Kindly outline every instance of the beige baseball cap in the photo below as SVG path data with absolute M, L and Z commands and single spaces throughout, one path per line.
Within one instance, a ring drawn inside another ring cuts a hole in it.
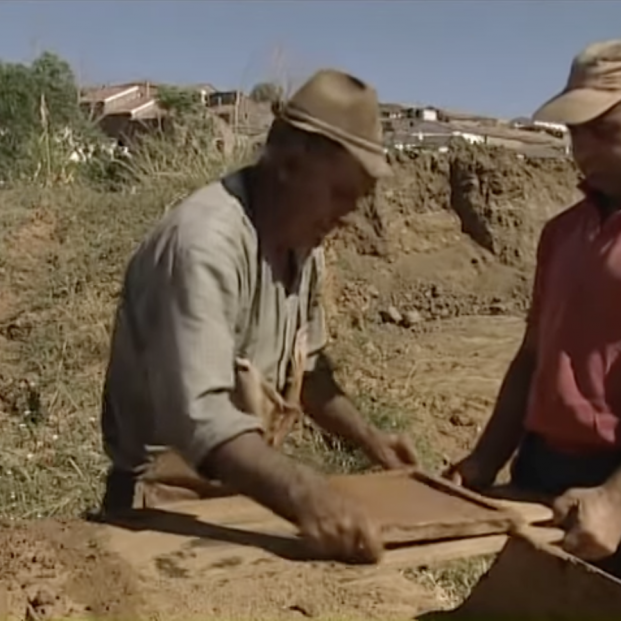
M 567 83 L 563 91 L 551 99 L 538 109 L 533 116 L 534 120 L 559 123 L 567 125 L 580 125 L 596 119 L 621 102 L 621 40 L 610 40 L 590 44 L 574 58 Z

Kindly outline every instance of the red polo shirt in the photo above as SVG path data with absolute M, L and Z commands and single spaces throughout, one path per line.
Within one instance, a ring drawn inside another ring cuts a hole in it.
M 604 220 L 602 208 L 592 199 L 588 198 L 548 221 L 540 238 L 532 308 L 529 320 L 533 329 L 537 346 L 537 365 L 530 393 L 526 421 L 527 430 L 538 434 L 554 449 L 566 453 L 585 454 L 620 449 L 621 439 L 621 210 L 614 211 Z

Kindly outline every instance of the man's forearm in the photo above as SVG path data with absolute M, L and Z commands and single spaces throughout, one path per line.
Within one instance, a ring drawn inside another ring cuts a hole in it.
M 302 500 L 302 495 L 314 485 L 321 482 L 321 476 L 279 453 L 267 445 L 259 434 L 254 432 L 244 434 L 217 448 L 198 468 L 200 474 L 208 478 L 216 478 L 242 495 L 248 496 L 290 522 L 297 523 L 300 518 L 298 510 Z
M 329 433 L 353 442 L 364 448 L 370 445 L 376 431 L 374 427 L 366 421 L 338 384 L 333 374 L 328 361 L 324 359 L 317 369 L 305 377 L 302 393 L 302 402 L 305 412 L 321 427 Z
M 512 362 L 502 384 L 493 413 L 476 446 L 474 451 L 478 456 L 490 469 L 499 470 L 505 465 L 518 446 L 523 434 L 523 426 L 526 413 L 529 392 L 535 368 L 536 361 L 535 354 L 522 346 Z

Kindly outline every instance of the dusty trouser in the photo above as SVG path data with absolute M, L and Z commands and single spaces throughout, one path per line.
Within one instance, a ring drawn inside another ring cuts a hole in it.
M 169 502 L 212 497 L 227 493 L 226 489 L 217 482 L 208 480 L 200 476 L 179 454 L 169 447 L 151 447 L 148 451 L 148 461 L 139 474 L 133 475 L 111 469 L 107 475 L 106 488 L 102 509 L 104 514 L 112 514 L 139 508 L 153 508 Z M 236 386 L 231 398 L 237 408 L 247 413 L 261 418 L 265 441 L 278 450 L 296 424 L 301 425 L 302 421 L 301 391 L 307 355 L 306 330 L 302 328 L 296 334 L 285 388 L 281 394 L 263 378 L 260 372 L 249 360 L 238 358 L 235 362 Z

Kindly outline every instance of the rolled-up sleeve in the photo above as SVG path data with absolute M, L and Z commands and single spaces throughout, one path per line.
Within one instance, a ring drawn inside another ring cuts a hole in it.
M 246 432 L 262 430 L 260 418 L 237 410 L 230 399 L 235 386 L 235 328 L 240 307 L 241 283 L 240 269 L 236 263 L 235 241 L 211 231 L 209 244 L 196 249 L 175 248 L 162 268 L 157 313 L 157 333 L 153 335 L 148 348 L 148 368 L 150 388 L 156 410 L 157 435 L 178 451 L 188 462 L 196 467 L 218 446 Z
M 322 248 L 318 248 L 314 253 L 309 290 L 309 298 L 307 314 L 308 319 L 306 372 L 312 372 L 315 368 L 320 354 L 327 345 L 327 332 L 325 310 L 323 301 L 323 297 L 325 284 L 325 256 Z

